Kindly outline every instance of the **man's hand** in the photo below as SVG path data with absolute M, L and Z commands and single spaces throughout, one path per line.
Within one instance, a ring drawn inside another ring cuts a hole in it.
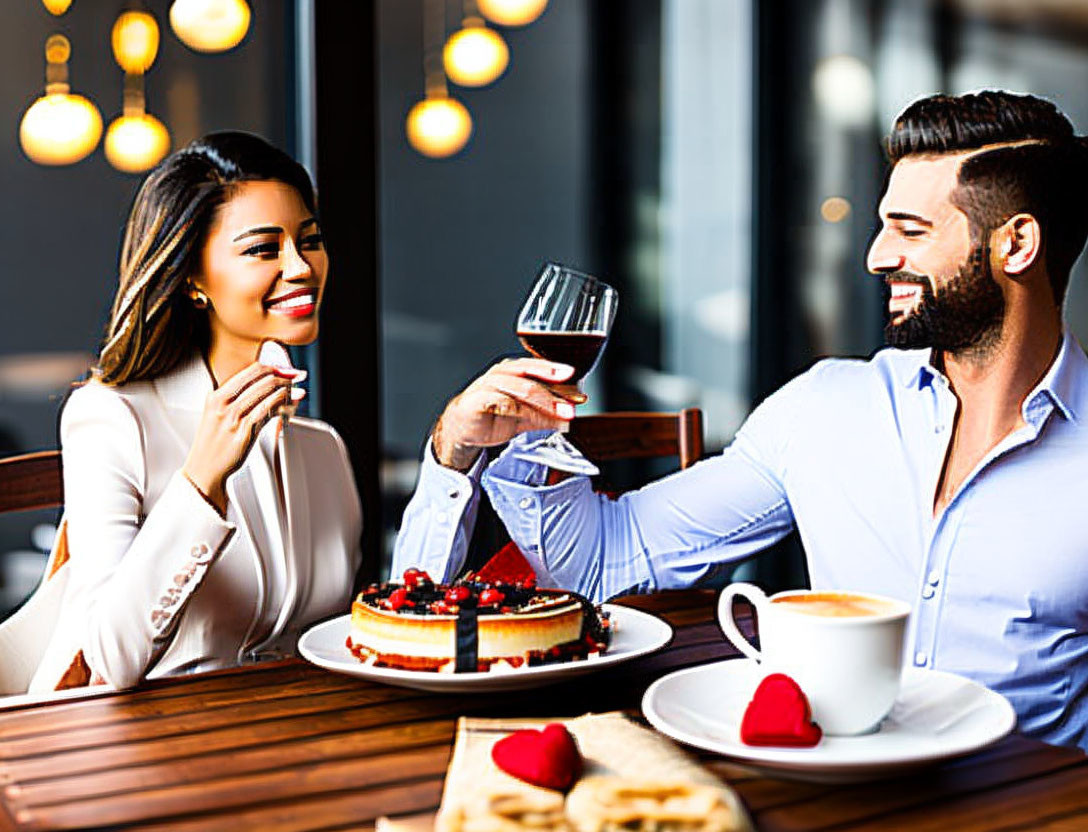
M 432 443 L 437 460 L 444 466 L 464 471 L 470 468 L 482 448 L 503 444 L 519 433 L 534 430 L 563 428 L 574 416 L 574 405 L 552 392 L 547 383 L 562 382 L 571 376 L 573 368 L 569 365 L 532 358 L 505 359 L 492 367 L 449 402 L 434 429 Z

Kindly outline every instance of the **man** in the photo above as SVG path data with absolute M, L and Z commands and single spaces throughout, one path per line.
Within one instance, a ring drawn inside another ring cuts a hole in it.
M 436 577 L 449 577 L 460 567 L 481 473 L 480 448 L 514 439 L 481 477 L 491 501 L 542 581 L 567 586 L 599 600 L 619 593 L 691 585 L 717 563 L 742 559 L 798 527 L 814 588 L 854 588 L 904 599 L 914 608 L 906 647 L 912 665 L 965 674 L 1007 695 L 1018 712 L 1020 730 L 1052 742 L 1088 746 L 1088 521 L 1083 484 L 1088 478 L 1088 359 L 1062 326 L 1061 308 L 1069 273 L 1087 234 L 1088 150 L 1053 104 L 1028 96 L 988 92 L 917 101 L 900 116 L 887 142 L 892 171 L 879 208 L 881 227 L 870 248 L 867 267 L 890 286 L 888 348 L 867 360 L 824 360 L 761 403 L 723 454 L 613 502 L 593 494 L 585 477 L 545 486 L 546 471 L 512 455 L 526 440 L 522 431 L 555 426 L 571 415 L 542 382 L 562 380 L 566 367 L 527 359 L 499 363 L 451 401 L 440 419 L 398 545 L 394 568 L 418 564 Z

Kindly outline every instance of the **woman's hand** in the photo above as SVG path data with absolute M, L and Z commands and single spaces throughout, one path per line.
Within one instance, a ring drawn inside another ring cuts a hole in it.
M 546 384 L 567 380 L 574 371 L 569 365 L 532 358 L 505 359 L 494 365 L 449 402 L 433 430 L 432 444 L 436 457 L 442 465 L 464 471 L 471 466 L 482 448 L 502 444 L 520 433 L 532 430 L 561 428 L 574 418 L 574 405 L 553 393 Z
M 226 509 L 225 481 L 244 461 L 262 427 L 285 406 L 290 404 L 290 389 L 293 376 L 282 370 L 255 362 L 232 377 L 207 396 L 195 439 L 181 471 L 223 515 Z

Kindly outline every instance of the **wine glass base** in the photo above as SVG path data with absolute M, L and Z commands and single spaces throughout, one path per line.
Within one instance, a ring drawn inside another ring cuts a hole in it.
M 512 455 L 523 461 L 544 465 L 555 470 L 577 475 L 595 476 L 600 473 L 599 468 L 581 454 L 560 431 L 555 431 L 540 439 L 527 444 Z

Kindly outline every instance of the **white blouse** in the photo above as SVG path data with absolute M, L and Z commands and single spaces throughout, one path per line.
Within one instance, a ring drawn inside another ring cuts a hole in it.
M 111 387 L 92 381 L 72 393 L 62 413 L 61 434 L 70 571 L 57 630 L 29 690 L 51 690 L 55 668 L 80 648 L 91 670 L 114 687 L 130 687 L 141 679 L 221 668 L 267 656 L 293 652 L 299 633 L 310 623 L 348 610 L 353 579 L 360 561 L 361 509 L 344 442 L 329 425 L 316 420 L 293 417 L 277 437 L 277 419 L 265 426 L 242 466 L 227 479 L 227 517 L 221 517 L 180 472 L 193 440 L 213 378 L 198 354 L 176 370 L 155 380 Z

